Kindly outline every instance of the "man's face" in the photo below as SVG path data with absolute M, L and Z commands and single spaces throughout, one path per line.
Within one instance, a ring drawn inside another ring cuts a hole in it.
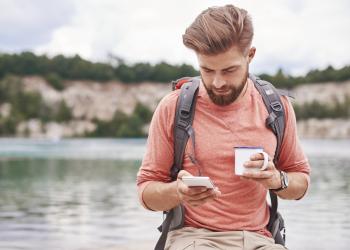
M 249 64 L 255 53 L 255 49 L 253 46 L 245 56 L 239 48 L 234 46 L 229 50 L 223 53 L 215 55 L 209 55 L 197 54 L 202 80 L 210 98 L 214 104 L 221 106 L 225 106 L 234 102 L 241 94 L 246 84 L 249 70 Z

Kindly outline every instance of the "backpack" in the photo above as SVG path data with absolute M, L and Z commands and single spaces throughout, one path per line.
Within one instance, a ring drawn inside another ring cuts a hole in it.
M 174 127 L 174 163 L 171 169 L 170 174 L 172 181 L 177 180 L 177 175 L 182 168 L 183 158 L 188 139 L 191 139 L 192 146 L 195 147 L 195 136 L 192 124 L 194 118 L 196 102 L 200 81 L 200 77 L 185 77 L 172 82 L 172 90 L 182 88 L 177 102 Z M 283 105 L 281 101 L 281 95 L 288 96 L 293 98 L 289 92 L 285 90 L 276 89 L 271 83 L 263 80 L 249 73 L 249 77 L 253 82 L 256 88 L 262 97 L 269 115 L 266 120 L 266 126 L 270 128 L 276 136 L 277 140 L 277 144 L 275 154 L 274 161 L 276 169 L 283 138 L 285 125 L 285 115 Z M 184 216 L 185 210 L 182 204 L 168 211 L 163 212 L 166 216 L 162 224 L 157 229 L 162 233 L 155 247 L 155 250 L 164 250 L 168 232 L 177 229 L 182 228 L 184 224 Z M 278 206 L 278 201 L 277 196 L 273 191 L 269 190 L 271 204 L 269 208 L 270 212 L 269 222 L 267 228 L 271 233 L 277 244 L 285 245 L 285 230 L 284 221 L 281 215 L 277 210 Z

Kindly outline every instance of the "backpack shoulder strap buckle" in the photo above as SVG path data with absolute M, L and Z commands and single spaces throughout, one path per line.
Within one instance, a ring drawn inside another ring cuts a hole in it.
M 189 123 L 185 121 L 180 119 L 177 123 L 176 126 L 179 128 L 187 131 L 189 126 L 191 125 Z
M 273 110 L 277 112 L 281 112 L 283 108 L 283 107 L 280 101 L 275 101 L 270 104 L 270 105 Z

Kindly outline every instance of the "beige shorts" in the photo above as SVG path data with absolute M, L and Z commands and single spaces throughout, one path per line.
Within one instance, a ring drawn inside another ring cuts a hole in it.
M 244 231 L 215 232 L 205 229 L 200 229 L 189 227 L 185 227 L 180 229 L 169 232 L 165 248 L 165 250 L 205 250 L 209 249 L 232 250 L 283 250 L 288 249 L 283 246 L 278 244 L 275 244 L 273 239 L 254 232 Z

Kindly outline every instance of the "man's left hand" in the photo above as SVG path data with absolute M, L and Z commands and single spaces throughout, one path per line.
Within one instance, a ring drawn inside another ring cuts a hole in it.
M 258 182 L 263 185 L 266 189 L 276 189 L 281 187 L 281 183 L 280 174 L 278 170 L 276 168 L 270 156 L 269 155 L 269 159 L 267 167 L 265 170 L 259 170 L 263 165 L 264 159 L 263 155 L 260 153 L 256 153 L 258 154 L 255 154 L 250 157 L 250 161 L 245 162 L 244 167 L 248 169 L 244 171 L 242 177 L 241 175 L 241 179 L 252 180 Z

